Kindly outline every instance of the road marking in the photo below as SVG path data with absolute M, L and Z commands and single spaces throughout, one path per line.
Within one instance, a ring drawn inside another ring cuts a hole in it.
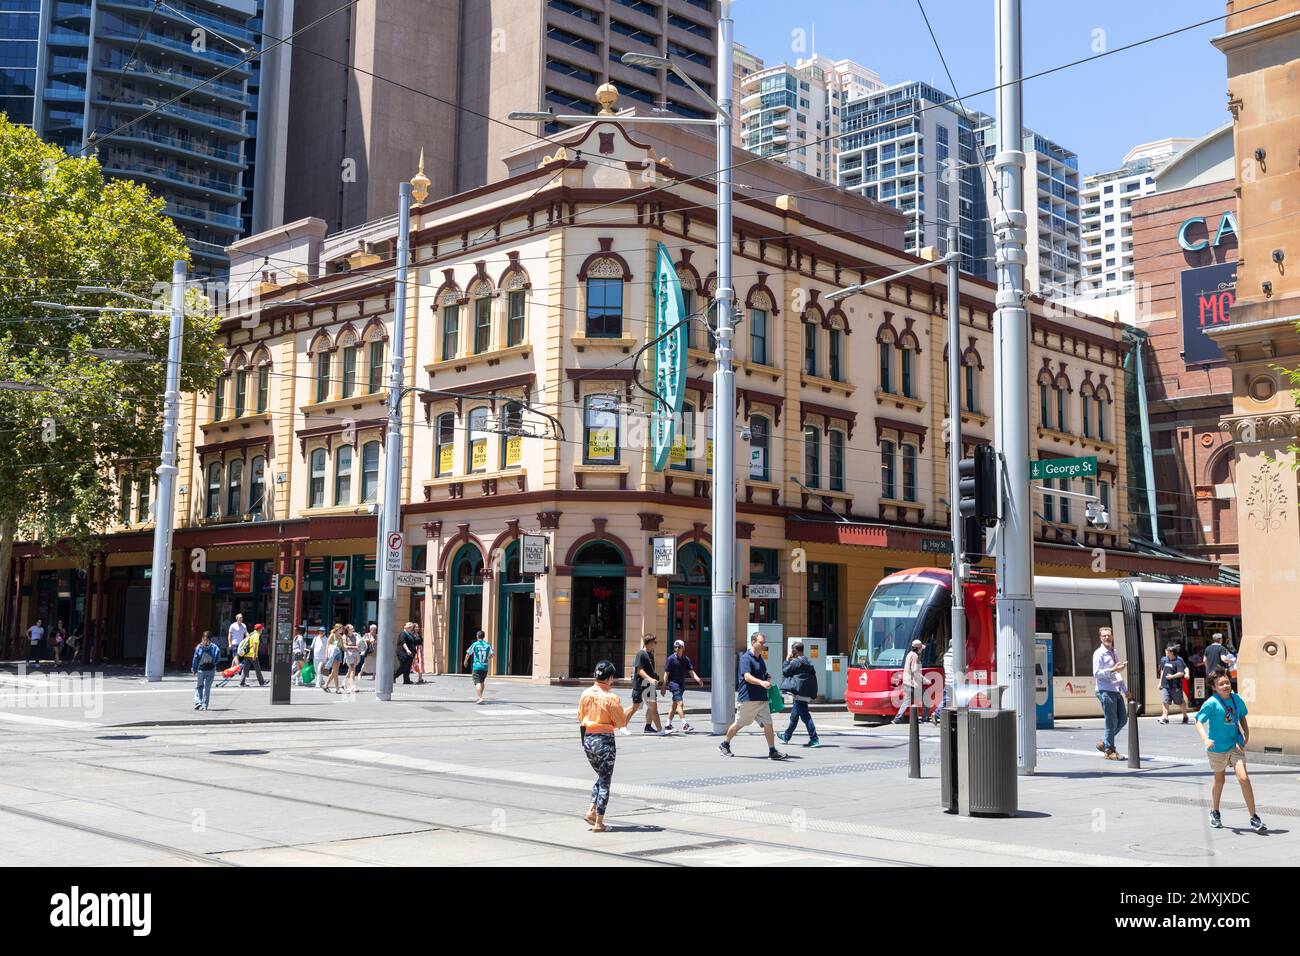
M 809 819 L 800 821 L 808 830 L 917 846 L 936 851 L 950 850 L 980 853 L 1029 861 L 1081 866 L 1135 867 L 1172 865 L 1135 860 L 1131 858 L 1086 853 L 840 821 Z M 585 780 L 520 771 L 460 765 L 360 748 L 346 748 L 329 752 L 330 759 L 393 766 L 445 775 L 549 787 L 586 793 L 590 791 L 590 783 Z M 791 822 L 791 814 L 755 810 L 770 803 L 709 794 L 695 800 L 681 791 L 663 787 L 620 784 L 617 789 L 620 794 L 646 799 L 672 802 L 671 812 L 724 818 L 733 821 L 788 828 Z
M 67 720 L 39 717 L 0 710 L 0 720 L 5 720 L 17 723 L 36 725 L 78 728 L 91 728 L 103 726 L 99 723 Z

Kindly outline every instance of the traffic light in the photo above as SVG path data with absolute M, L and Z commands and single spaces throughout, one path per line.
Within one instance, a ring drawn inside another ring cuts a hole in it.
M 985 529 L 973 515 L 962 519 L 962 560 L 969 564 L 977 564 L 986 554 Z
M 993 526 L 999 521 L 999 507 L 997 489 L 996 453 L 989 445 L 980 444 L 975 446 L 973 457 L 960 460 L 958 466 L 959 515 L 964 519 L 974 519 L 980 526 Z

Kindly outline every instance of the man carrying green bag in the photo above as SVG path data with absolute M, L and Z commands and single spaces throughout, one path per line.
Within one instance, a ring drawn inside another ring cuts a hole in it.
M 766 640 L 761 632 L 755 631 L 750 637 L 750 648 L 740 657 L 737 673 L 737 704 L 735 721 L 727 730 L 725 740 L 718 745 L 721 755 L 733 757 L 729 742 L 743 729 L 756 721 L 762 728 L 768 745 L 768 758 L 775 760 L 786 760 L 787 755 L 775 749 L 774 727 L 771 716 L 773 709 L 773 693 L 778 711 L 785 708 L 779 692 L 769 678 L 764 655 Z

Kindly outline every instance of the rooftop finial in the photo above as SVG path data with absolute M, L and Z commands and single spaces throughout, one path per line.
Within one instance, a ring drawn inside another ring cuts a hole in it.
M 596 99 L 603 107 L 598 115 L 605 116 L 611 116 L 616 114 L 616 108 L 619 97 L 618 89 L 611 83 L 606 83 L 598 87 L 595 94 Z
M 416 174 L 410 181 L 413 188 L 413 196 L 416 202 L 422 203 L 427 199 L 431 182 L 424 172 L 424 151 L 422 147 L 420 151 L 418 170 Z

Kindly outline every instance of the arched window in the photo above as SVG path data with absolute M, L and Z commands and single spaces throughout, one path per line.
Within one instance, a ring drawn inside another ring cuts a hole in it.
M 804 483 L 807 488 L 820 488 L 820 432 L 815 426 L 806 426 L 804 430 L 805 476 Z
M 317 403 L 327 401 L 331 395 L 331 355 L 329 351 L 321 350 L 316 357 L 316 380 L 315 399 Z
M 584 440 L 583 457 L 584 463 L 597 464 L 618 464 L 620 456 L 618 398 L 613 395 L 589 395 L 585 397 L 584 416 Z
M 471 292 L 474 311 L 473 350 L 474 354 L 480 354 L 489 350 L 491 346 L 492 300 L 490 296 L 491 288 L 487 283 L 479 283 Z
M 1040 420 L 1042 427 L 1048 428 L 1052 427 L 1052 418 L 1050 414 L 1050 390 L 1047 384 L 1039 383 L 1039 390 L 1040 412 Z
M 1054 388 L 1054 394 L 1056 413 L 1056 429 L 1061 432 L 1067 432 L 1069 423 L 1068 412 L 1068 407 L 1066 397 L 1066 390 L 1064 386 L 1058 385 Z
M 894 377 L 893 344 L 888 341 L 881 341 L 879 345 L 880 371 L 880 378 L 879 387 L 882 392 L 890 393 L 894 392 Z
M 817 342 L 818 334 L 818 327 L 813 323 L 804 323 L 804 373 L 810 376 L 817 376 L 819 367 Z
M 136 484 L 137 504 L 137 513 L 136 518 L 137 522 L 144 523 L 150 521 L 150 508 L 151 478 L 149 472 L 143 472 L 138 476 Z
M 1081 432 L 1083 437 L 1088 438 L 1092 438 L 1092 408 L 1094 400 L 1090 395 L 1085 394 L 1080 397 L 1081 405 Z
M 833 491 L 843 491 L 845 486 L 844 469 L 844 433 L 838 430 L 830 430 L 828 434 L 828 452 L 829 488 Z
M 506 281 L 507 325 L 506 346 L 511 347 L 523 344 L 525 338 L 526 322 L 527 293 L 524 287 L 526 280 L 522 272 L 515 271 Z
M 695 448 L 695 419 L 694 404 L 687 402 L 683 404 L 669 460 L 670 467 L 677 470 L 692 471 Z
M 227 474 L 227 500 L 226 515 L 231 516 L 242 515 L 242 500 L 244 463 L 242 459 L 237 459 L 229 463 Z
M 1096 400 L 1096 436 L 1098 440 L 1107 441 L 1107 429 L 1106 425 L 1108 414 L 1107 402 L 1099 393 Z
M 449 293 L 443 297 L 442 314 L 441 353 L 439 358 L 443 361 L 453 360 L 457 355 L 459 346 L 459 307 L 455 293 Z
M 697 285 L 692 269 L 679 267 L 677 273 L 680 284 L 684 311 L 684 317 L 690 317 L 695 315 L 698 295 Z M 703 348 L 703 323 L 692 319 L 687 326 L 687 334 L 688 348 Z
M 886 499 L 896 499 L 896 447 L 894 441 L 884 439 L 881 443 L 881 460 L 882 464 L 881 481 L 881 496 Z
M 913 376 L 913 350 L 901 344 L 898 349 L 899 355 L 899 365 L 901 394 L 906 397 L 915 397 L 915 388 Z
M 454 413 L 448 412 L 438 416 L 436 424 L 435 439 L 436 439 L 435 460 L 436 477 L 450 476 L 454 470 L 454 452 L 455 418 Z
M 213 421 L 219 421 L 224 417 L 225 411 L 225 394 L 228 376 L 224 374 L 217 378 L 214 389 L 213 410 Z
M 834 381 L 844 381 L 842 349 L 843 345 L 843 333 L 841 329 L 832 326 L 828 331 L 828 377 Z
M 352 485 L 353 447 L 349 445 L 340 445 L 335 452 L 334 501 L 335 506 L 351 504 L 352 500 L 351 483 Z
M 379 467 L 380 441 L 370 441 L 363 446 L 362 455 L 361 503 L 368 504 L 376 503 L 379 483 Z
M 502 436 L 501 447 L 501 468 L 510 468 L 520 466 L 522 459 L 522 437 L 519 433 L 523 424 L 523 405 L 518 402 L 507 402 L 504 407 L 502 420 L 507 433 Z
M 216 518 L 220 516 L 220 502 L 222 467 L 219 462 L 214 462 L 209 465 L 207 475 L 207 482 L 206 507 L 205 514 L 207 518 Z
M 234 402 L 234 416 L 238 418 L 244 416 L 246 409 L 248 369 L 242 366 L 234 372 L 235 389 Z
M 978 413 L 978 367 L 972 364 L 967 364 L 964 368 L 964 387 L 965 407 L 967 411 Z
M 749 474 L 751 478 L 762 481 L 770 481 L 770 427 L 767 419 L 762 416 L 750 416 L 750 461 Z
M 249 494 L 248 513 L 252 515 L 259 515 L 263 514 L 265 503 L 265 469 L 266 461 L 264 456 L 256 456 L 251 460 L 250 469 Z
M 313 451 L 310 458 L 310 470 L 309 507 L 320 507 L 324 505 L 325 495 L 326 469 L 326 451 L 319 448 Z
M 902 447 L 903 481 L 903 500 L 910 502 L 917 502 L 917 477 L 916 473 L 917 455 L 917 450 L 915 446 L 905 443 Z
M 771 298 L 764 292 L 754 291 L 750 297 L 749 321 L 750 325 L 750 362 L 767 366 L 773 364 L 769 336 L 769 320 L 772 310 Z
M 368 357 L 368 374 L 367 379 L 368 393 L 373 394 L 381 390 L 384 385 L 383 378 L 384 374 L 385 344 L 383 340 L 371 340 L 368 345 L 369 352 Z
M 353 392 L 357 391 L 357 345 L 353 344 L 343 346 L 343 381 L 342 398 L 351 398 Z
M 267 411 L 269 403 L 269 386 L 270 364 L 267 360 L 258 366 L 257 375 L 257 383 L 256 410 L 259 414 Z
M 470 412 L 467 420 L 468 424 L 467 472 L 472 473 L 485 471 L 487 467 L 487 456 L 488 434 L 486 430 L 488 411 L 487 407 L 479 407 Z
M 131 523 L 132 483 L 132 475 L 128 472 L 123 472 L 119 477 L 119 509 L 118 516 L 120 524 L 126 525 Z
M 588 337 L 621 337 L 623 329 L 623 292 L 624 280 L 622 266 L 615 260 L 607 257 L 596 260 L 588 269 L 586 275 L 586 289 L 587 295 L 585 332 Z

